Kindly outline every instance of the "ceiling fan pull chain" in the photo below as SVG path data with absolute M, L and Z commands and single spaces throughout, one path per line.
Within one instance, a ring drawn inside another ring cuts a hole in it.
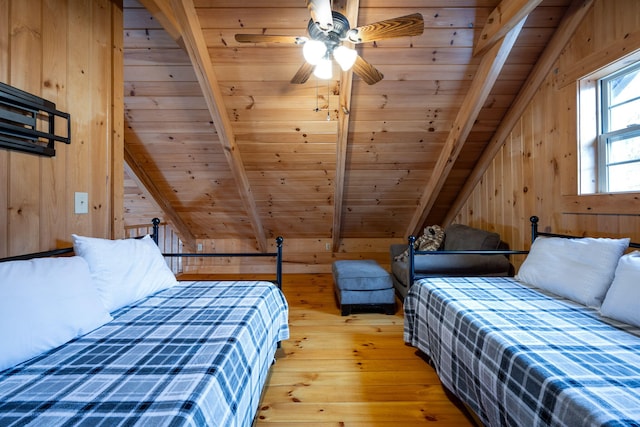
M 330 96 L 329 81 L 327 81 L 327 121 L 330 121 Z
M 319 100 L 318 102 L 319 96 L 319 89 L 318 78 L 316 78 L 316 107 L 314 111 L 317 112 L 319 112 L 320 111 L 319 106 Z

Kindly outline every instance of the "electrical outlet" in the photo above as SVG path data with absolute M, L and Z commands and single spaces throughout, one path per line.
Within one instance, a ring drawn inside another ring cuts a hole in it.
M 201 243 L 197 243 L 197 250 L 198 252 L 202 252 L 203 250 L 203 244 Z
M 87 214 L 89 210 L 88 203 L 88 193 L 84 192 L 75 192 L 75 214 Z
M 330 243 L 326 242 L 328 243 L 325 243 L 325 249 L 326 251 L 330 251 L 331 247 Z

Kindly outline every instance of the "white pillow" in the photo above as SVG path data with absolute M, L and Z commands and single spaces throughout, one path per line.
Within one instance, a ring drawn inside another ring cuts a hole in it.
M 96 286 L 106 308 L 111 312 L 153 293 L 171 287 L 177 283 L 175 276 L 168 267 L 158 247 L 148 235 L 141 239 L 132 239 L 112 240 L 79 236 L 72 235 L 75 253 L 86 260 L 89 266 L 94 285 Z
M 640 327 L 640 251 L 634 251 L 622 257 L 619 261 L 613 282 L 607 293 L 600 309 L 602 315 L 633 325 Z
M 613 279 L 615 270 L 619 260 L 629 243 L 630 239 L 542 237 L 534 241 L 528 255 L 519 270 L 516 279 L 590 307 L 599 307 Z
M 102 303 L 96 290 L 92 285 L 90 273 L 87 263 L 81 257 L 68 257 L 66 258 L 48 258 L 0 263 L 0 371 L 29 359 L 87 333 L 112 320 Z

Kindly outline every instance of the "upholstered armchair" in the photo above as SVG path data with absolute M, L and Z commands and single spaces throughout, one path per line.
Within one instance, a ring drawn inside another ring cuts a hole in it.
M 390 246 L 391 266 L 391 273 L 395 289 L 399 297 L 403 300 L 414 280 L 425 277 L 452 276 L 511 276 L 515 272 L 508 258 L 508 245 L 501 241 L 499 234 L 459 224 L 453 224 L 445 228 L 444 239 L 437 251 L 418 251 L 414 250 L 415 237 L 410 235 L 408 244 L 394 244 Z M 402 256 L 404 251 L 408 251 L 408 256 Z

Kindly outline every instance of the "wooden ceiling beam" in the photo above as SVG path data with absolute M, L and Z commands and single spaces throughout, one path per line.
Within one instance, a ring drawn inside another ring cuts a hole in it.
M 237 184 L 239 194 L 257 241 L 259 250 L 263 252 L 267 250 L 268 246 L 263 227 L 244 166 L 238 149 L 230 120 L 226 112 L 222 93 L 213 69 L 212 63 L 195 8 L 192 0 L 171 0 L 171 4 L 176 21 L 202 91 L 229 166 Z
M 449 224 L 465 203 L 503 145 L 514 127 L 535 95 L 538 89 L 551 71 L 552 67 L 578 26 L 593 4 L 593 0 L 574 0 L 568 9 L 549 43 L 536 64 L 513 103 L 505 115 L 494 135 L 480 157 L 446 216 L 442 224 Z
M 491 12 L 476 44 L 473 54 L 474 56 L 481 55 L 486 52 L 511 30 L 530 14 L 543 0 L 502 0 L 500 4 Z
M 340 85 L 338 117 L 338 125 L 336 151 L 336 166 L 334 186 L 334 206 L 332 232 L 332 248 L 333 252 L 338 252 L 340 243 L 345 178 L 348 137 L 350 121 L 351 97 L 353 77 L 353 71 L 351 69 L 345 72 L 341 72 Z M 359 0 L 346 0 L 346 4 L 342 1 L 337 2 L 334 7 L 347 18 L 349 22 L 355 26 L 358 21 Z
M 179 214 L 173 208 L 170 202 L 164 197 L 162 192 L 156 186 L 154 180 L 149 177 L 144 168 L 137 161 L 135 157 L 130 151 L 127 144 L 124 144 L 124 165 L 125 169 L 140 189 L 151 200 L 153 200 L 164 213 L 178 234 L 184 246 L 194 253 L 196 249 L 196 240 L 189 228 L 182 220 Z
M 513 46 L 524 23 L 523 19 L 519 24 L 509 31 L 506 36 L 496 43 L 482 58 L 473 80 L 455 120 L 439 157 L 421 196 L 419 205 L 412 218 L 407 230 L 407 235 L 421 234 L 421 229 L 426 218 L 445 182 L 454 164 L 466 141 L 467 137 L 501 70 Z
M 164 29 L 176 42 L 183 50 L 185 49 L 184 42 L 177 22 L 173 14 L 173 10 L 168 0 L 140 0 L 140 2 L 154 18 L 161 24 Z

